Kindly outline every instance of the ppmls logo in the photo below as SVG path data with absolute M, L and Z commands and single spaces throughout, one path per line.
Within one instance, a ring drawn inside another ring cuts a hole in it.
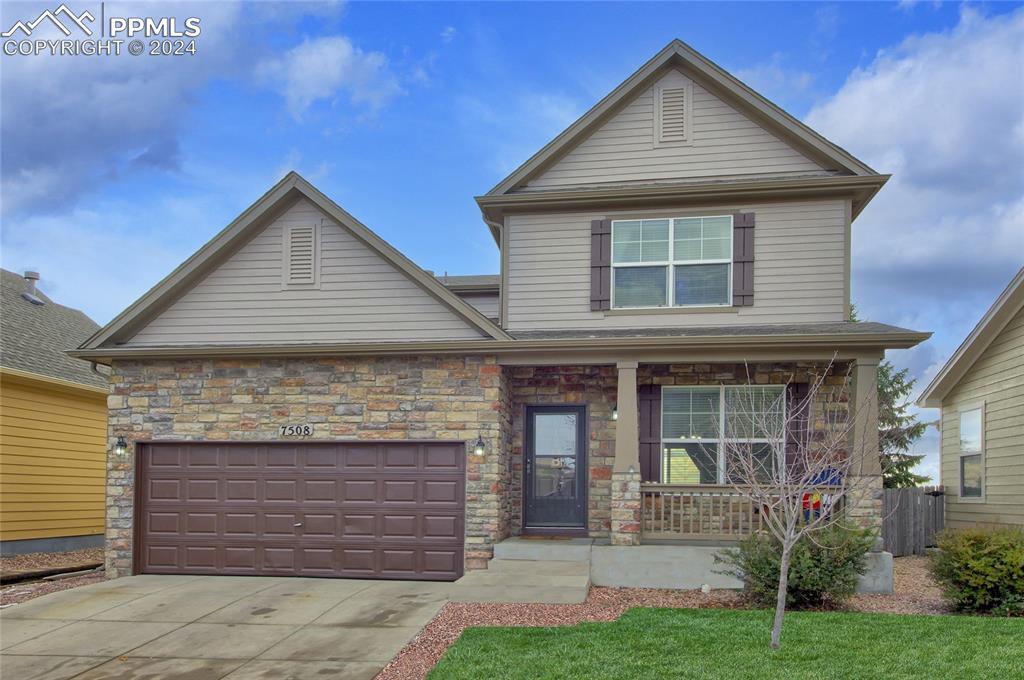
M 93 9 L 101 16 L 98 23 L 94 11 L 87 10 L 77 13 L 63 3 L 54 10 L 47 9 L 31 20 L 18 20 L 0 35 L 4 39 L 2 51 L 5 56 L 35 56 L 47 54 L 54 56 L 70 56 L 122 55 L 122 50 L 133 56 L 145 54 L 155 56 L 195 55 L 197 50 L 195 39 L 201 32 L 199 17 L 168 17 L 108 16 L 104 2 L 94 3 Z M 50 26 L 65 36 L 54 39 L 45 37 L 42 33 L 53 34 Z
M 58 17 L 62 15 L 71 25 L 75 26 L 88 36 L 92 36 L 92 30 L 86 25 L 84 21 L 95 22 L 95 17 L 87 10 L 78 16 L 63 3 L 55 11 L 45 10 L 33 21 L 28 22 L 18 21 L 8 30 L 0 33 L 3 38 L 12 37 L 20 30 L 26 38 L 31 36 L 33 31 L 41 24 L 47 20 L 55 26 L 66 36 L 72 36 L 72 31 Z

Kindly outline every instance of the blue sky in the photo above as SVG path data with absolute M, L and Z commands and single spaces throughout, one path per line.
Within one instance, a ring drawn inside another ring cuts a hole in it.
M 926 383 L 1024 261 L 1024 10 L 1020 3 L 422 3 L 105 3 L 107 15 L 200 16 L 203 28 L 194 57 L 1 57 L 2 266 L 11 270 L 40 269 L 44 291 L 104 323 L 160 279 L 293 168 L 425 268 L 454 273 L 497 272 L 497 251 L 473 201 L 677 36 L 893 179 L 855 225 L 853 294 L 863 317 L 936 332 L 926 346 L 890 356 Z M 0 24 L 33 17 L 47 4 L 4 2 Z M 933 434 L 918 447 L 923 452 L 936 448 Z M 68 3 L 79 12 L 99 3 Z

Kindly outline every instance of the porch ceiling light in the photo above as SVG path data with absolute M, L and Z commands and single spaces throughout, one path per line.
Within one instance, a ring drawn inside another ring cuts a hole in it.
M 611 417 L 612 421 L 617 421 L 618 419 L 618 415 L 617 406 L 614 406 L 612 410 Z
M 124 436 L 119 436 L 115 444 L 114 448 L 114 452 L 116 456 L 122 457 L 126 455 L 128 451 L 128 444 Z
M 481 436 L 479 436 L 473 447 L 473 454 L 476 456 L 484 456 L 486 449 L 486 445 L 484 441 Z

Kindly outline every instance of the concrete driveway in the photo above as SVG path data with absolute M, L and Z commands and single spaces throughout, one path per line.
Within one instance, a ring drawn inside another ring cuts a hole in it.
M 143 679 L 186 678 L 190 680 L 282 678 L 372 678 L 439 611 L 447 599 L 452 584 L 432 583 L 262 577 L 224 577 L 142 575 L 114 580 L 55 593 L 5 609 L 0 614 L 0 677 L 20 680 L 78 678 Z

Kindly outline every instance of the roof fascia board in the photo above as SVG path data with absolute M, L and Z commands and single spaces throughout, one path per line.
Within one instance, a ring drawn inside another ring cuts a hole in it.
M 929 408 L 941 408 L 943 400 L 956 386 L 996 338 L 1006 327 L 1013 318 L 1024 306 L 1024 268 L 1021 268 L 1016 275 L 930 383 L 915 402 L 919 406 Z
M 493 339 L 510 341 L 511 337 L 470 304 L 461 299 L 433 276 L 418 266 L 393 246 L 379 236 L 300 176 L 296 176 L 296 187 L 320 208 L 348 229 L 369 247 L 382 256 L 409 278 L 465 321 Z
M 665 67 L 680 64 L 703 84 L 711 83 L 719 96 L 726 94 L 745 111 L 753 114 L 760 122 L 766 122 L 790 141 L 796 141 L 802 147 L 813 150 L 818 159 L 826 159 L 856 175 L 876 175 L 874 170 L 799 121 L 681 41 L 673 41 L 582 116 L 489 191 L 487 195 L 505 194 L 532 178 L 538 172 L 574 145 L 584 135 L 608 116 L 632 94 L 644 86 Z
M 288 345 L 218 345 L 163 347 L 126 347 L 71 350 L 69 354 L 74 357 L 106 362 L 117 359 L 160 358 L 182 358 L 202 356 L 298 356 L 450 354 L 526 353 L 556 350 L 596 351 L 650 349 L 671 349 L 701 347 L 728 348 L 760 348 L 784 350 L 789 347 L 817 348 L 827 350 L 842 349 L 906 349 L 931 337 L 930 333 L 906 332 L 897 333 L 809 334 L 726 336 L 680 336 L 608 338 L 576 338 L 434 342 L 413 342 Z
M 5 367 L 0 367 L 0 379 L 20 384 L 33 385 L 40 385 L 48 389 L 65 392 L 83 393 L 96 397 L 104 397 L 109 394 L 109 389 L 75 382 L 22 370 Z
M 563 210 L 593 207 L 627 205 L 631 202 L 713 201 L 758 198 L 788 198 L 821 195 L 846 195 L 853 194 L 865 202 L 864 198 L 877 192 L 889 179 L 889 175 L 841 176 L 725 182 L 711 182 L 696 184 L 647 185 L 640 187 L 607 187 L 590 189 L 566 190 L 478 196 L 475 200 L 488 218 L 495 220 L 503 214 L 515 210 L 549 208 Z

